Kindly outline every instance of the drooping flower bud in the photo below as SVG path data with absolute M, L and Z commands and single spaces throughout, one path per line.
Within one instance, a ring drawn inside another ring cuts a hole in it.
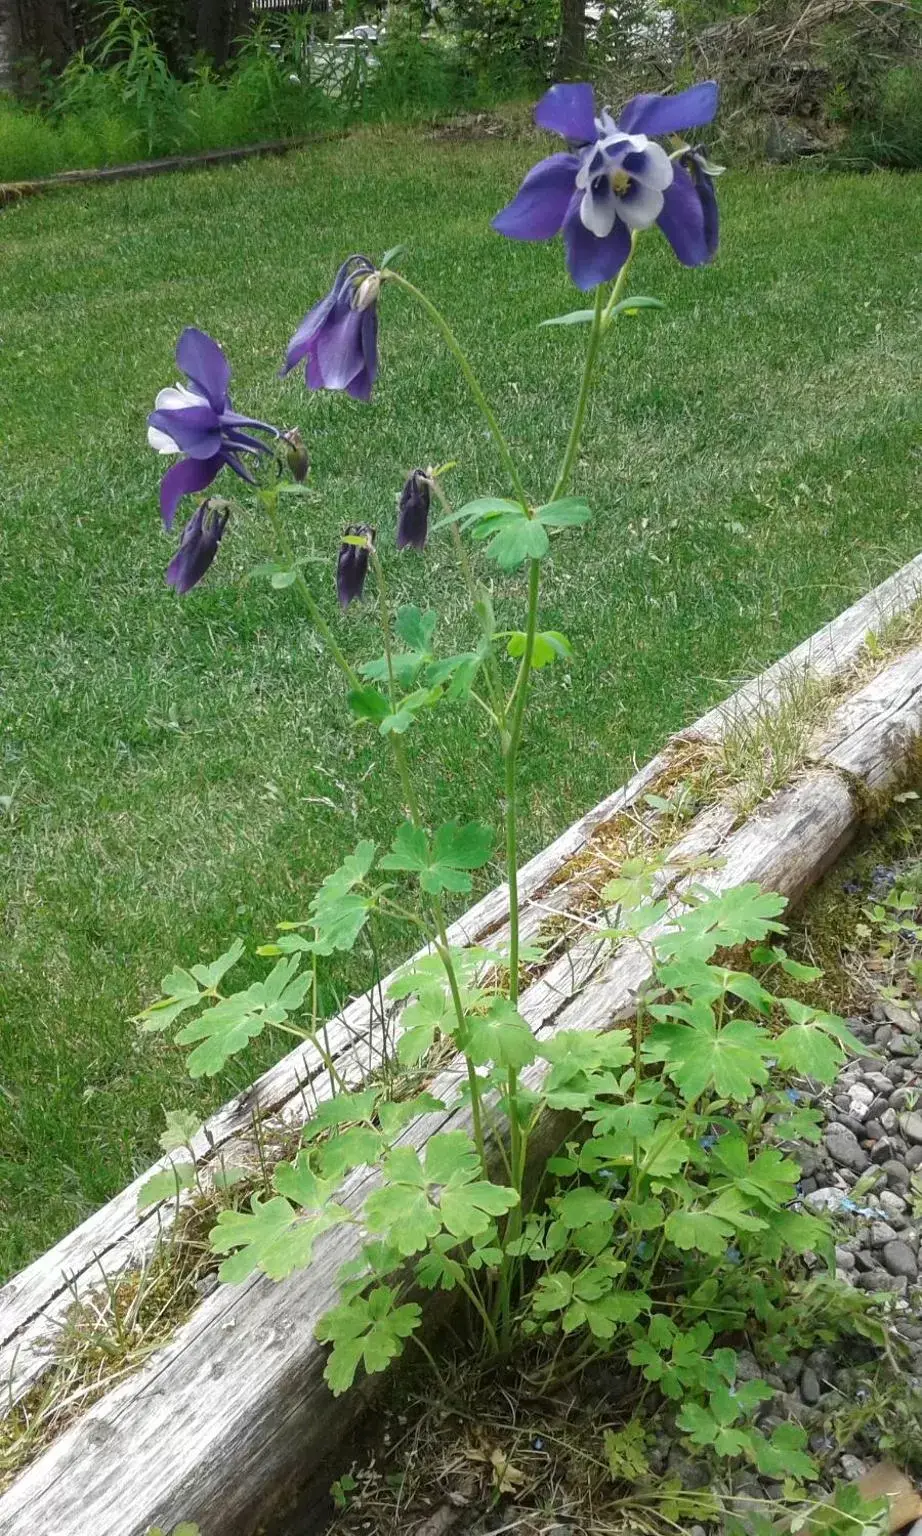
M 348 525 L 344 530 L 344 541 L 340 548 L 337 564 L 337 591 L 340 604 L 345 609 L 351 601 L 361 599 L 369 563 L 370 555 L 375 543 L 376 530 L 368 525 Z
M 397 548 L 412 547 L 420 551 L 424 549 L 427 539 L 431 491 L 430 482 L 424 470 L 418 467 L 412 471 L 403 488 L 399 500 L 396 540 Z
M 230 515 L 231 504 L 222 498 L 210 497 L 202 501 L 184 528 L 179 547 L 168 566 L 165 579 L 181 595 L 185 594 L 203 578 L 214 559 Z
M 291 474 L 296 482 L 303 483 L 307 477 L 310 465 L 309 456 L 299 430 L 296 426 L 283 434 L 281 440 L 286 446 L 286 460 Z

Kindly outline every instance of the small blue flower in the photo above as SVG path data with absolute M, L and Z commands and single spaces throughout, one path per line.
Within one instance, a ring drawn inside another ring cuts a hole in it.
M 606 110 L 597 116 L 593 88 L 587 83 L 553 85 L 542 98 L 533 114 L 538 125 L 565 138 L 570 152 L 553 154 L 530 169 L 514 199 L 493 219 L 493 228 L 513 240 L 547 240 L 562 230 L 569 274 L 578 288 L 585 291 L 616 277 L 630 254 L 632 232 L 658 224 L 684 266 L 699 266 L 712 259 L 719 237 L 712 176 L 717 168 L 709 166 L 698 148 L 673 159 L 648 135 L 668 135 L 710 123 L 717 111 L 717 83 L 708 80 L 670 97 L 646 93 L 629 100 L 616 122 Z
M 707 1134 L 699 1138 L 699 1146 L 705 1150 L 711 1150 L 717 1143 L 719 1137 L 715 1134 Z
M 741 1253 L 739 1248 L 731 1245 L 726 1249 L 725 1256 L 726 1261 L 732 1265 L 738 1265 L 741 1260 Z
M 148 417 L 148 442 L 161 454 L 183 454 L 181 461 L 170 468 L 161 480 L 160 501 L 164 527 L 171 528 L 179 500 L 185 495 L 206 490 L 225 465 L 250 484 L 255 481 L 239 455 L 243 453 L 269 453 L 268 445 L 252 435 L 253 431 L 265 432 L 277 439 L 281 435 L 276 427 L 233 411 L 229 397 L 230 367 L 220 345 L 205 333 L 191 326 L 183 331 L 176 346 L 176 362 L 187 378 L 188 384 L 162 389 L 156 397 L 154 410 Z
M 351 397 L 368 402 L 377 372 L 377 302 L 381 278 L 371 262 L 363 255 L 352 255 L 340 266 L 330 291 L 311 309 L 290 341 L 281 375 L 285 375 L 300 363 L 305 362 L 305 382 L 310 389 L 344 390 Z
M 785 1095 L 792 1104 L 796 1104 L 802 1096 L 800 1092 L 794 1088 L 787 1088 L 785 1091 Z

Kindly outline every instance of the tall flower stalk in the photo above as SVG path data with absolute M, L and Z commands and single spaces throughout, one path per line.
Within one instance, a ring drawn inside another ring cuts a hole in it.
M 651 307 L 657 300 L 623 298 L 640 235 L 658 227 L 684 266 L 699 266 L 715 255 L 718 229 L 712 167 L 701 149 L 676 137 L 711 120 L 716 108 L 716 87 L 709 81 L 672 97 L 636 96 L 616 119 L 597 108 L 589 85 L 553 86 L 535 109 L 539 125 L 566 137 L 569 147 L 534 166 L 493 227 L 514 240 L 547 240 L 562 232 L 569 272 L 578 289 L 592 292 L 592 307 L 557 319 L 589 326 L 581 377 L 557 472 L 547 500 L 533 500 L 499 417 L 452 325 L 434 302 L 392 265 L 393 251 L 376 267 L 367 256 L 353 255 L 341 265 L 330 290 L 309 312 L 289 344 L 284 373 L 303 363 L 307 388 L 339 391 L 367 403 L 378 380 L 378 309 L 387 290 L 401 293 L 422 310 L 456 363 L 493 442 L 504 494 L 485 496 L 454 511 L 442 483 L 447 467 L 409 470 L 392 530 L 378 512 L 343 529 L 334 585 L 342 611 L 374 589 L 384 655 L 353 665 L 291 542 L 281 516 L 282 491 L 308 496 L 309 455 L 296 428 L 286 432 L 232 411 L 227 392 L 231 371 L 218 345 L 200 331 L 184 331 L 176 356 L 189 384 L 161 392 L 150 420 L 151 444 L 160 451 L 185 455 L 163 480 L 162 506 L 168 526 L 181 497 L 206 487 L 225 467 L 250 484 L 273 533 L 280 560 L 266 569 L 276 587 L 294 587 L 318 636 L 344 677 L 353 720 L 383 735 L 393 757 L 406 819 L 383 856 L 365 839 L 314 897 L 306 926 L 315 937 L 285 935 L 269 953 L 312 956 L 312 1005 L 316 1029 L 317 958 L 351 946 L 375 913 L 408 918 L 423 930 L 442 970 L 437 997 L 428 970 L 398 996 L 416 995 L 420 1051 L 447 1034 L 464 1057 L 480 1205 L 463 1211 L 439 1196 L 449 1233 L 465 1242 L 487 1231 L 495 1235 L 497 1282 L 483 1290 L 473 1268 L 458 1282 L 481 1317 L 492 1346 L 507 1350 L 513 1335 L 518 1281 L 523 1261 L 523 1213 L 529 1138 L 537 1112 L 519 1077 L 538 1049 L 519 1008 L 523 951 L 518 881 L 520 764 L 534 670 L 570 650 L 564 636 L 539 629 L 542 566 L 553 537 L 588 521 L 592 513 L 572 488 L 606 334 L 625 307 Z M 509 938 L 498 969 L 509 974 L 499 995 L 476 985 L 449 939 L 444 893 L 466 895 L 490 856 L 492 832 L 476 823 L 430 828 L 406 747 L 406 733 L 445 698 L 474 701 L 495 728 L 503 775 L 504 862 L 508 893 Z M 385 547 L 393 541 L 404 559 L 425 559 L 430 535 L 448 526 L 479 634 L 476 650 L 439 658 L 432 648 L 436 614 L 392 605 Z M 183 593 L 202 579 L 215 559 L 232 504 L 207 501 L 189 520 L 167 578 Z M 480 581 L 467 537 L 504 573 L 525 570 L 526 596 L 522 629 L 498 631 L 489 585 Z M 474 1177 L 463 1153 L 456 1168 L 415 1169 L 410 1180 L 418 1220 L 427 1183 L 458 1189 Z M 394 897 L 391 873 L 416 880 L 423 918 Z M 283 1030 L 299 985 L 285 971 L 277 1003 Z M 398 1255 L 419 1251 L 414 1230 L 397 1236 Z M 504 681 L 500 646 L 518 663 L 511 684 Z M 489 1180 L 498 1158 L 510 1183 L 499 1190 Z M 432 528 L 428 520 L 433 495 L 444 515 Z M 388 880 L 374 889 L 370 874 L 375 861 Z M 507 1129 L 498 1131 L 493 1116 L 504 1109 Z M 204 1047 L 209 1062 L 227 1058 Z M 669 135 L 668 150 L 652 136 Z

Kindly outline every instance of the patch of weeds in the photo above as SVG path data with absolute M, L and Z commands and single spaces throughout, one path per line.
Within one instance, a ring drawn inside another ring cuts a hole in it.
M 120 1381 L 137 1371 L 157 1348 L 163 1345 L 203 1298 L 218 1263 L 207 1241 L 217 1204 L 198 1196 L 183 1207 L 171 1232 L 142 1265 L 110 1276 L 98 1260 L 99 1284 L 75 1296 L 50 1347 L 54 1355 L 54 1365 L 21 1401 L 12 1406 L 0 1423 L 0 1491 L 74 1421 Z
M 791 923 L 789 949 L 793 955 L 824 972 L 822 981 L 794 982 L 791 991 L 806 1002 L 823 1002 L 841 1013 L 859 1014 L 881 998 L 897 999 L 916 985 L 914 969 L 922 958 L 915 929 L 922 917 L 922 801 L 912 789 L 896 797 L 887 819 L 881 825 L 864 827 L 852 849 L 808 896 Z

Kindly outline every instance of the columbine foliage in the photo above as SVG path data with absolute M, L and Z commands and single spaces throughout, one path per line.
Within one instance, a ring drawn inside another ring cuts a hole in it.
M 585 85 L 553 87 L 538 106 L 537 121 L 572 144 L 535 167 L 495 226 L 513 239 L 549 239 L 562 227 L 573 281 L 594 293 L 593 308 L 558 317 L 555 323 L 589 329 L 582 383 L 555 484 L 530 497 L 497 418 L 446 319 L 386 258 L 349 257 L 290 342 L 285 370 L 304 364 L 307 385 L 367 400 L 377 382 L 379 309 L 393 288 L 420 305 L 457 361 L 494 441 L 502 476 L 501 489 L 452 509 L 443 482 L 452 466 L 410 470 L 390 527 L 353 524 L 342 534 L 335 588 L 342 609 L 372 589 L 380 620 L 382 653 L 351 663 L 311 579 L 316 557 L 296 558 L 280 517 L 284 493 L 304 493 L 309 458 L 295 432 L 276 435 L 277 456 L 252 431 L 276 431 L 230 411 L 224 355 L 202 332 L 185 332 L 178 357 L 190 384 L 164 394 L 152 419 L 155 444 L 187 455 L 167 487 L 170 500 L 229 469 L 254 485 L 254 503 L 271 521 L 280 558 L 260 572 L 298 592 L 343 678 L 355 727 L 375 729 L 394 759 L 402 816 L 386 849 L 364 838 L 260 954 L 272 967 L 229 993 L 223 979 L 244 957 L 239 941 L 211 965 L 173 970 L 141 1020 L 146 1030 L 176 1027 L 193 1075 L 212 1074 L 267 1027 L 312 1040 L 328 1068 L 330 1092 L 307 1123 L 297 1155 L 273 1170 L 271 1188 L 221 1212 L 210 1238 L 226 1282 L 260 1272 L 277 1280 L 310 1263 L 315 1247 L 332 1228 L 353 1228 L 352 1256 L 340 1273 L 340 1300 L 317 1330 L 331 1346 L 326 1378 L 333 1393 L 347 1391 L 359 1371 L 379 1373 L 421 1335 L 420 1291 L 458 1292 L 466 1299 L 474 1346 L 485 1353 L 527 1350 L 546 1386 L 612 1352 L 678 1411 L 676 1423 L 691 1445 L 797 1483 L 814 1475 L 801 1430 L 785 1424 L 764 1436 L 755 1415 L 772 1391 L 761 1381 L 737 1381 L 737 1354 L 723 1342 L 757 1318 L 768 1334 L 786 1325 L 784 1266 L 796 1253 L 831 1254 L 828 1230 L 796 1201 L 799 1167 L 783 1150 L 789 1138 L 818 1135 L 817 1119 L 784 1086 L 794 1076 L 830 1081 L 854 1042 L 841 1020 L 786 996 L 786 980 L 808 978 L 778 944 L 784 899 L 751 885 L 715 892 L 686 881 L 681 900 L 668 896 L 662 868 L 624 865 L 606 888 L 598 942 L 645 949 L 653 980 L 640 999 L 634 1028 L 534 1034 L 520 1003 L 521 967 L 536 956 L 521 945 L 517 884 L 518 766 L 533 672 L 573 657 L 566 634 L 539 626 L 542 564 L 592 516 L 571 485 L 599 353 L 621 314 L 655 310 L 658 300 L 623 296 L 640 234 L 657 224 L 687 267 L 712 258 L 718 237 L 712 166 L 676 133 L 714 117 L 717 87 L 705 83 L 673 97 L 636 97 L 614 121 Z M 509 941 L 496 951 L 457 947 L 449 941 L 443 900 L 467 897 L 495 854 L 493 827 L 477 822 L 431 826 L 404 741 L 442 701 L 469 701 L 496 738 L 504 766 L 503 853 L 510 903 Z M 374 949 L 375 924 L 393 916 L 419 925 L 428 943 L 393 981 L 385 1007 L 397 1015 L 396 1066 L 435 1088 L 440 1060 L 456 1059 L 442 1098 L 427 1089 L 399 1103 L 382 1086 L 346 1087 L 318 1018 L 318 973 L 359 944 Z M 458 655 L 440 653 L 437 612 L 390 602 L 395 545 L 417 559 L 436 538 L 452 539 L 470 606 L 471 645 Z M 526 569 L 525 616 L 501 628 L 489 579 Z M 526 1178 L 530 1150 L 553 1122 L 563 1137 L 538 1182 Z M 179 1198 L 189 1165 L 182 1159 L 161 1173 L 148 1198 Z M 642 1461 L 641 1446 L 613 1434 L 606 1450 L 613 1468 Z M 200 518 L 188 539 L 210 564 L 218 545 L 213 524 Z M 174 1125 L 166 1152 L 189 1145 L 188 1127 Z

